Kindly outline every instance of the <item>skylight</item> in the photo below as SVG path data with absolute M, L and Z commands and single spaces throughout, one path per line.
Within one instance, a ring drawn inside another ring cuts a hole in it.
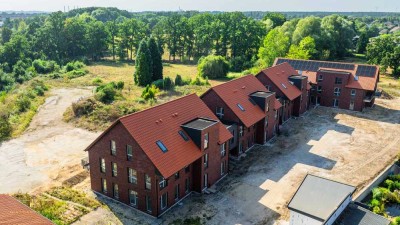
M 286 89 L 287 89 L 286 85 L 282 83 L 280 84 Z
M 182 138 L 186 141 L 189 141 L 189 139 L 187 135 L 181 130 L 179 131 L 178 132 Z
M 168 150 L 165 145 L 164 145 L 162 141 L 160 141 L 160 140 L 156 142 L 157 146 L 163 151 L 161 152 L 165 152 L 164 153 L 168 151 Z
M 237 105 L 241 111 L 245 111 L 244 107 L 239 103 Z
M 256 105 L 256 102 L 251 98 L 249 98 L 249 101 L 254 105 Z

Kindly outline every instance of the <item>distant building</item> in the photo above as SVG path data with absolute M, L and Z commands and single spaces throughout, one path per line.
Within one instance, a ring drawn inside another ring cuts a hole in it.
M 310 104 L 360 111 L 367 107 L 371 107 L 374 105 L 376 88 L 379 80 L 379 66 L 346 63 L 306 60 L 298 60 L 279 58 L 273 64 L 278 65 L 288 63 L 296 70 L 303 75 L 307 76 L 312 88 L 310 94 Z
M 39 214 L 14 198 L 8 195 L 0 194 L 0 224 L 19 225 L 54 225 L 51 221 Z
M 352 196 L 356 189 L 355 187 L 345 184 L 308 174 L 304 179 L 297 191 L 290 201 L 288 205 L 290 212 L 290 225 L 389 225 L 390 221 L 352 202 Z

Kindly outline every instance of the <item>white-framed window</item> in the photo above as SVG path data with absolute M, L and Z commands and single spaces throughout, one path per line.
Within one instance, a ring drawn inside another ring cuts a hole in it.
M 243 135 L 243 126 L 239 126 L 239 136 L 242 137 Z
M 318 86 L 317 91 L 318 93 L 322 93 L 322 86 Z
M 338 99 L 333 99 L 333 107 L 338 107 L 339 101 Z
M 185 181 L 185 192 L 186 194 L 189 193 L 190 189 L 190 182 L 189 178 L 186 178 Z
M 168 181 L 164 178 L 162 178 L 162 179 L 159 183 L 160 190 L 164 188 L 168 185 L 167 182 Z
M 355 96 L 356 94 L 356 89 L 351 89 L 351 96 Z
M 318 77 L 318 81 L 323 81 L 323 75 L 321 73 Z
M 133 184 L 137 184 L 137 171 L 131 168 L 128 168 L 128 179 L 129 183 Z
M 335 80 L 335 84 L 342 84 L 342 78 L 336 77 Z
M 175 200 L 178 200 L 180 196 L 180 186 L 178 183 L 175 187 Z
M 146 196 L 145 198 L 146 202 L 146 209 L 148 212 L 152 212 L 152 208 L 151 197 L 150 196 Z
M 216 107 L 216 114 L 218 118 L 222 119 L 224 115 L 224 108 L 222 107 Z
M 118 184 L 114 184 L 113 187 L 113 195 L 115 199 L 119 199 L 119 193 Z
M 274 116 L 276 120 L 278 116 L 278 110 L 275 110 L 275 115 Z
M 225 161 L 223 162 L 221 162 L 221 166 L 220 171 L 221 176 L 225 174 Z
M 334 90 L 334 95 L 336 96 L 340 96 L 341 90 L 341 88 L 337 87 L 335 87 Z
M 106 179 L 101 179 L 102 185 L 102 192 L 106 194 L 107 194 L 107 183 Z
M 168 197 L 168 193 L 164 193 L 160 198 L 160 206 L 162 210 L 166 208 L 167 207 Z
M 126 149 L 127 153 L 127 159 L 128 161 L 132 161 L 133 157 L 133 151 L 132 146 L 128 145 L 127 145 Z
M 149 175 L 145 174 L 145 189 L 150 190 L 151 190 L 151 177 Z
M 209 135 L 207 132 L 204 136 L 204 149 L 207 149 L 209 144 Z
M 106 166 L 105 159 L 104 158 L 100 158 L 100 169 L 102 173 L 105 173 L 106 171 Z
M 136 207 L 138 204 L 138 193 L 136 191 L 130 190 L 129 191 L 129 201 L 130 205 Z
M 269 112 L 269 102 L 267 102 L 266 109 L 267 112 Z
M 220 144 L 220 149 L 221 157 L 224 157 L 226 154 L 225 144 L 224 142 L 221 146 Z
M 208 166 L 208 154 L 205 154 L 204 157 L 204 167 L 207 168 Z
M 113 177 L 117 177 L 118 174 L 117 163 L 113 162 L 112 165 L 112 175 Z
M 111 140 L 110 146 L 111 150 L 111 154 L 115 156 L 116 154 L 116 142 L 113 140 Z

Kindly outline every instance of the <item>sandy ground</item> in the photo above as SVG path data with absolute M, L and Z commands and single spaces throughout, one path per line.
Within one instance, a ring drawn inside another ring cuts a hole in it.
M 266 146 L 258 146 L 252 149 L 243 160 L 231 163 L 231 170 L 229 176 L 217 185 L 217 193 L 208 195 L 193 195 L 183 201 L 181 205 L 176 206 L 159 219 L 153 219 L 108 199 L 100 198 L 112 209 L 106 213 L 101 209 L 85 215 L 78 224 L 168 224 L 177 219 L 200 217 L 205 224 L 225 224 L 229 225 L 242 224 L 288 224 L 289 213 L 286 206 L 306 174 L 310 173 L 325 177 L 357 186 L 359 191 L 381 171 L 394 160 L 399 152 L 400 140 L 400 99 L 388 100 L 378 99 L 375 107 L 364 111 L 363 113 L 337 109 L 321 107 L 311 110 L 300 118 L 291 120 L 282 127 L 282 134 Z M 88 190 L 88 179 L 79 187 Z
M 66 109 L 73 102 L 82 97 L 91 96 L 91 89 L 58 89 L 52 90 L 51 95 L 40 108 L 37 114 L 33 119 L 29 127 L 22 136 L 0 144 L 0 193 L 32 192 L 41 188 L 59 184 L 63 179 L 81 171 L 80 164 L 80 159 L 88 155 L 82 150 L 93 141 L 98 135 L 98 134 L 74 127 L 62 121 L 62 116 Z

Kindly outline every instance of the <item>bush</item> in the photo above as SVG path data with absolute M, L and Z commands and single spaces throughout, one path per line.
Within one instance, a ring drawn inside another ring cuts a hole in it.
M 115 86 L 116 89 L 121 90 L 124 88 L 124 82 L 122 81 L 118 81 Z
M 229 65 L 227 61 L 226 61 L 224 57 L 220 56 L 209 55 L 209 56 L 200 59 L 198 63 L 198 68 L 199 74 L 202 78 L 206 78 L 207 77 L 212 79 L 219 78 L 223 78 L 227 76 L 229 69 Z
M 193 85 L 202 86 L 209 85 L 208 79 L 206 76 L 206 79 L 202 79 L 202 78 L 198 76 L 194 79 L 196 80 L 191 81 L 190 84 Z
M 145 89 L 143 91 L 141 96 L 144 100 L 149 101 L 147 100 L 155 99 L 156 94 L 160 91 L 159 90 L 153 83 L 150 87 L 150 85 L 147 85 Z
M 115 87 L 113 85 L 107 84 L 108 85 L 104 85 L 97 88 L 95 97 L 97 100 L 102 102 L 108 104 L 114 101 L 116 93 Z
M 48 88 L 44 83 L 43 81 L 34 80 L 30 85 L 32 89 L 35 94 L 35 95 L 42 96 L 44 95 L 44 92 L 48 90 Z
M 246 69 L 248 69 L 252 67 L 254 63 L 253 62 L 252 60 L 248 60 L 246 57 L 242 56 L 238 56 L 238 57 L 231 58 L 229 61 L 231 71 L 236 72 L 240 72 Z
M 175 85 L 179 86 L 183 86 L 183 80 L 181 76 L 182 75 L 177 74 L 175 78 Z
M 0 91 L 4 91 L 8 92 L 9 91 L 13 88 L 15 84 L 15 80 L 12 74 L 4 73 L 4 72 L 0 70 Z
M 56 187 L 51 189 L 48 193 L 49 194 L 60 199 L 77 203 L 93 209 L 95 209 L 100 206 L 99 202 L 93 199 L 89 198 L 82 192 L 75 190 L 74 189 L 61 186 L 62 187 Z
M 88 115 L 94 111 L 96 107 L 96 102 L 94 99 L 90 98 L 75 102 L 77 103 L 72 103 L 72 110 L 74 114 L 75 117 L 79 117 L 83 115 Z
M 34 61 L 33 61 L 32 65 L 38 73 L 42 74 L 46 74 L 60 70 L 59 69 L 59 65 L 54 61 L 49 61 L 38 59 Z
M 83 62 L 77 61 L 73 62 L 70 62 L 66 64 L 65 69 L 66 72 L 70 72 L 74 70 L 79 70 L 86 66 Z
M 25 112 L 30 108 L 31 104 L 31 100 L 27 95 L 23 94 L 22 94 L 17 98 L 16 103 L 16 110 L 19 112 Z
M 92 84 L 95 85 L 100 85 L 104 82 L 103 81 L 102 79 L 97 77 L 98 78 L 94 78 L 92 81 Z
M 0 140 L 3 140 L 11 136 L 12 129 L 11 125 L 8 119 L 8 115 L 6 113 L 2 112 L 0 112 Z
M 85 75 L 89 72 L 86 70 L 78 69 L 80 70 L 73 70 L 69 72 L 67 72 L 64 76 L 69 79 L 72 79 L 77 78 Z
M 156 86 L 158 88 L 164 90 L 170 90 L 174 87 L 174 83 L 171 78 L 167 77 L 163 78 L 165 79 L 160 79 L 153 82 L 152 84 Z

